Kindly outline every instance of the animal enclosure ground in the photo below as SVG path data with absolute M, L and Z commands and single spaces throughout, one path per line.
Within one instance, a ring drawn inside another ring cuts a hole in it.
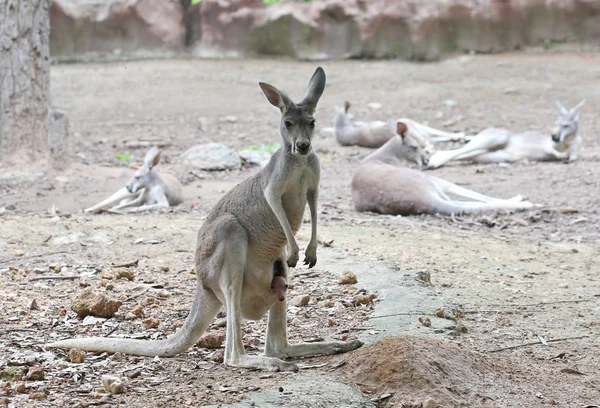
M 466 56 L 435 64 L 352 61 L 321 63 L 329 80 L 316 115 L 318 130 L 331 125 L 334 105 L 350 100 L 357 120 L 380 120 L 404 116 L 444 129 L 474 133 L 487 126 L 501 126 L 516 130 L 551 128 L 556 115 L 552 99 L 559 98 L 567 107 L 587 98 L 580 122 L 584 149 L 576 163 L 520 163 L 509 166 L 452 164 L 429 173 L 491 196 L 510 197 L 520 193 L 544 208 L 519 213 L 450 217 L 395 217 L 356 213 L 351 204 L 350 181 L 353 169 L 370 151 L 359 147 L 339 147 L 330 133 L 318 133 L 313 143 L 321 158 L 320 235 L 326 241 L 334 238 L 333 247 L 318 249 L 365 262 L 385 260 L 398 266 L 389 273 L 428 272 L 431 278 L 430 294 L 442 307 L 460 309 L 466 333 L 454 331 L 457 322 L 433 317 L 433 310 L 402 310 L 415 314 L 411 330 L 457 345 L 473 370 L 462 372 L 447 352 L 427 343 L 382 343 L 381 353 L 420 354 L 403 366 L 415 371 L 415 393 L 391 379 L 388 384 L 373 384 L 386 373 L 375 373 L 361 382 L 361 365 L 379 364 L 363 354 L 303 360 L 301 366 L 316 366 L 296 374 L 273 374 L 226 368 L 211 360 L 216 352 L 196 346 L 175 359 L 154 359 L 88 353 L 85 364 L 70 364 L 63 351 L 44 352 L 38 345 L 53 339 L 77 335 L 118 335 L 151 338 L 171 333 L 187 314 L 194 290 L 193 257 L 196 233 L 208 211 L 227 190 L 258 170 L 249 168 L 226 172 L 202 172 L 184 185 L 185 204 L 171 210 L 145 215 L 90 215 L 79 212 L 120 188 L 133 172 L 120 158 L 142 159 L 150 142 L 164 145 L 160 170 L 168 173 L 179 154 L 195 144 L 216 141 L 236 149 L 278 143 L 278 112 L 268 104 L 256 82 L 270 82 L 298 100 L 317 64 L 277 60 L 229 61 L 164 61 L 52 66 L 52 104 L 69 114 L 75 163 L 68 172 L 55 175 L 8 172 L 0 175 L 0 323 L 0 381 L 6 381 L 13 370 L 39 363 L 45 367 L 45 379 L 26 382 L 22 393 L 0 389 L 14 406 L 61 406 L 96 403 L 125 404 L 131 407 L 189 405 L 237 401 L 249 391 L 281 385 L 295 376 L 321 375 L 356 384 L 368 395 L 396 394 L 378 404 L 420 403 L 430 397 L 445 406 L 532 407 L 552 404 L 567 407 L 600 405 L 600 280 L 598 261 L 600 254 L 600 122 L 600 54 L 528 54 Z M 335 302 L 349 300 L 362 285 L 340 286 L 325 262 L 318 262 L 315 275 L 298 267 L 290 296 L 310 294 L 310 305 L 290 310 L 291 340 L 355 337 L 373 330 L 369 317 L 377 305 L 335 308 Z M 85 326 L 70 311 L 70 301 L 83 284 L 124 300 L 123 315 L 139 304 L 145 316 L 131 320 L 116 319 Z M 102 373 L 127 377 L 127 393 L 110 397 L 96 392 Z M 245 344 L 254 353 L 264 346 L 264 321 L 245 325 Z M 109 276 L 113 263 L 135 260 L 134 281 L 101 278 L 101 269 Z M 29 280 L 49 273 L 51 264 L 65 265 L 60 275 L 85 274 L 80 280 Z M 433 325 L 428 328 L 418 323 L 419 314 L 430 315 Z M 158 327 L 143 329 L 143 319 L 157 318 Z M 490 353 L 495 349 L 535 342 L 539 344 Z M 48 394 L 42 403 L 29 398 L 39 390 Z M 298 245 L 305 250 L 308 231 L 304 226 Z M 449 381 L 446 388 L 427 386 L 441 378 Z M 381 110 L 368 109 L 370 102 L 381 103 Z M 575 337 L 543 346 L 540 342 Z M 35 298 L 38 310 L 29 308 Z M 215 325 L 210 333 L 223 331 Z

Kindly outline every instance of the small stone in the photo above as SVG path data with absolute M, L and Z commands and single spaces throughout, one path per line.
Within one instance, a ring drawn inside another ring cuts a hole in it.
M 128 374 L 128 376 L 129 378 L 134 379 L 141 376 L 142 373 L 141 370 L 135 370 Z
M 122 303 L 120 300 L 108 298 L 106 295 L 94 292 L 92 288 L 88 287 L 81 292 L 73 299 L 71 309 L 78 314 L 79 318 L 83 318 L 89 315 L 108 318 L 113 317 L 120 307 Z
M 27 392 L 27 388 L 25 383 L 21 382 L 15 385 L 14 390 L 17 393 L 25 393 Z
M 146 329 L 151 329 L 156 327 L 160 324 L 160 320 L 155 318 L 150 318 L 152 317 L 145 319 L 142 322 L 143 327 Z
M 14 254 L 17 256 L 24 256 L 25 254 L 26 253 L 22 250 L 15 250 Z
M 62 269 L 62 265 L 61 265 L 57 263 L 53 263 L 49 265 L 49 269 L 55 272 L 60 273 Z
M 131 312 L 127 312 L 124 316 L 124 319 L 127 320 L 134 320 L 136 319 L 136 315 L 135 314 Z
M 171 326 L 172 329 L 174 330 L 179 328 L 183 326 L 184 325 L 184 321 L 180 320 L 176 320 Z
M 428 285 L 431 285 L 431 277 L 429 272 L 423 271 L 421 271 L 417 273 L 416 278 L 417 280 L 422 282 Z
M 39 366 L 37 366 L 29 368 L 26 378 L 29 380 L 34 381 L 39 381 L 44 380 L 44 374 L 43 367 Z
M 117 352 L 108 358 L 112 361 L 114 361 L 118 362 L 122 361 L 124 356 L 123 355 L 121 352 Z
M 126 278 L 127 280 L 131 281 L 134 279 L 135 275 L 132 271 L 129 270 L 124 268 L 120 268 L 116 273 L 115 275 L 116 279 Z
M 39 306 L 36 300 L 34 299 L 30 301 L 29 308 L 31 310 L 39 310 Z
M 219 363 L 223 363 L 224 359 L 224 350 L 217 350 L 212 354 L 211 358 L 210 356 L 211 361 Z
M 455 331 L 458 333 L 467 333 L 468 331 L 467 327 L 462 323 L 458 323 L 455 328 Z
M 308 295 L 300 295 L 295 297 L 290 301 L 290 305 L 292 306 L 299 307 L 307 306 L 310 300 L 310 296 Z
M 216 332 L 203 335 L 197 343 L 197 346 L 209 349 L 217 349 L 221 347 L 225 339 L 225 332 Z
M 100 273 L 100 278 L 102 279 L 106 279 L 110 280 L 115 279 L 115 273 L 110 269 L 102 269 Z
M 102 385 L 105 390 L 111 393 L 119 394 L 117 393 L 123 393 L 125 389 L 124 385 L 122 381 L 119 377 L 107 375 L 103 375 L 101 379 Z
M 105 286 L 106 290 L 113 290 L 114 288 L 114 284 L 110 282 L 108 282 Z
M 422 403 L 422 408 L 437 408 L 440 406 L 435 400 L 430 398 Z
M 335 320 L 331 319 L 329 319 L 328 322 L 329 327 L 335 326 L 336 324 Z
M 358 295 L 354 296 L 354 305 L 367 305 L 371 303 L 377 297 L 374 293 L 369 295 Z
M 355 284 L 357 283 L 357 279 L 356 275 L 352 272 L 348 270 L 345 270 L 341 275 L 338 282 L 341 284 L 345 285 L 350 284 Z
M 161 265 L 163 266 L 159 266 L 161 267 L 159 268 L 161 272 L 169 272 L 170 268 L 168 265 Z
M 8 406 L 10 401 L 9 400 L 8 398 L 0 398 L 0 406 Z
M 431 327 L 431 322 L 429 318 L 427 317 L 422 316 L 420 317 L 419 318 L 419 322 L 420 322 L 426 327 Z
M 281 394 L 284 390 L 284 388 L 280 386 L 278 389 L 278 390 Z
M 84 362 L 86 357 L 86 352 L 80 349 L 70 349 L 69 352 L 69 359 L 71 363 L 79 364 Z
M 437 317 L 444 318 L 445 314 L 445 313 L 443 308 L 438 308 L 437 310 L 436 308 L 435 314 Z
M 139 305 L 134 306 L 130 312 L 139 318 L 143 317 L 144 313 L 143 312 L 143 308 L 142 306 L 138 304 Z
M 37 400 L 41 400 L 46 399 L 46 398 L 48 394 L 44 391 L 37 391 L 29 394 L 29 399 Z
M 447 99 L 447 100 L 442 101 L 442 105 L 446 106 L 447 107 L 454 107 L 458 105 L 457 101 L 451 99 Z

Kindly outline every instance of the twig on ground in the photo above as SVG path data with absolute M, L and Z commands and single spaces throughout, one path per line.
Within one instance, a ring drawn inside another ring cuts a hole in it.
M 489 353 L 494 353 L 507 350 L 530 346 L 544 344 L 539 341 L 534 341 L 536 342 L 525 343 L 512 346 L 505 347 L 486 351 Z M 581 339 L 591 337 L 588 335 L 584 335 L 582 336 L 577 336 L 569 337 L 554 339 L 546 340 L 546 342 L 558 342 L 572 340 Z
M 116 264 L 118 263 L 112 263 L 113 267 L 127 267 L 138 266 L 139 260 L 140 259 L 137 259 L 134 261 L 122 263 Z
M 65 280 L 78 279 L 82 276 L 78 275 L 44 275 L 46 276 L 41 276 L 30 278 L 29 281 L 48 280 Z

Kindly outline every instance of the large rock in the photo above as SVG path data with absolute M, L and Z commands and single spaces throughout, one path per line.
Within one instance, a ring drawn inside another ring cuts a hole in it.
M 119 309 L 122 303 L 120 300 L 112 299 L 103 294 L 94 292 L 92 288 L 88 287 L 78 294 L 72 301 L 72 310 L 76 312 L 81 319 L 89 315 L 98 317 L 109 318 L 113 316 Z
M 194 146 L 189 149 L 180 156 L 178 160 L 178 166 L 181 173 L 186 174 L 192 171 L 202 170 L 215 171 L 237 169 L 241 167 L 241 156 L 235 151 L 222 144 L 216 143 L 208 143 Z
M 50 10 L 51 31 L 50 38 L 51 56 L 56 57 L 73 57 L 88 53 L 122 53 L 137 54 L 155 51 L 179 51 L 183 50 L 186 31 L 183 18 L 183 9 L 178 2 L 166 0 L 94 0 L 90 1 L 72 0 L 53 0 Z

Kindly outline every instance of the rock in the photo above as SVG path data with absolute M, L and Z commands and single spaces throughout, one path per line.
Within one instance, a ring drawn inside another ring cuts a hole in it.
M 130 312 L 136 317 L 139 318 L 143 317 L 144 314 L 142 305 L 137 304 L 139 305 L 134 306 Z
M 209 349 L 217 349 L 221 347 L 225 339 L 225 332 L 215 332 L 204 335 L 197 343 L 197 346 Z
M 31 310 L 39 310 L 39 306 L 36 300 L 34 299 L 30 301 L 29 308 Z
M 122 303 L 120 300 L 108 298 L 106 295 L 94 292 L 92 288 L 88 286 L 73 299 L 71 307 L 74 312 L 76 312 L 80 319 L 89 315 L 94 316 L 108 318 L 112 317 L 119 309 Z
M 134 279 L 135 275 L 132 271 L 124 268 L 120 268 L 120 269 L 116 271 L 115 276 L 116 279 L 125 278 L 130 281 L 132 281 Z
M 468 330 L 466 326 L 462 323 L 458 323 L 454 329 L 456 333 L 460 333 L 463 334 L 468 332 Z
M 308 295 L 300 295 L 295 297 L 290 301 L 290 305 L 292 306 L 299 307 L 307 306 L 310 300 L 310 296 Z
M 14 387 L 14 391 L 17 393 L 27 393 L 27 387 L 25 383 L 21 382 L 19 383 L 17 383 Z
M 341 284 L 345 285 L 350 284 L 354 284 L 358 283 L 356 275 L 351 271 L 347 270 L 341 273 L 338 283 Z
M 127 320 L 134 320 L 136 319 L 136 315 L 131 312 L 127 312 L 124 316 L 124 319 Z
M 44 380 L 44 372 L 43 367 L 40 366 L 37 366 L 29 368 L 26 378 L 27 380 L 36 381 L 40 381 Z
M 48 395 L 46 391 L 34 391 L 36 392 L 31 392 L 29 395 L 29 399 L 37 400 L 41 400 L 46 399 L 47 395 Z
M 435 314 L 437 317 L 444 318 L 445 314 L 445 312 L 443 308 L 438 308 L 437 310 L 436 308 Z
M 8 398 L 2 397 L 4 398 L 0 398 L 0 406 L 8 406 L 10 401 Z
M 163 265 L 161 266 L 160 266 L 159 270 L 162 272 L 169 272 L 170 268 L 168 265 Z
M 90 53 L 141 55 L 159 51 L 181 51 L 185 42 L 186 31 L 184 19 L 184 10 L 178 2 L 146 0 L 128 0 L 93 2 L 74 0 L 53 0 L 50 9 L 50 22 L 51 26 L 50 45 L 53 57 L 72 57 Z
M 69 359 L 71 363 L 80 364 L 84 362 L 86 357 L 86 353 L 84 350 L 76 349 L 70 349 L 69 352 Z
M 244 163 L 249 164 L 247 165 L 254 166 L 265 167 L 268 162 L 272 156 L 272 154 L 268 152 L 259 150 L 253 150 L 246 149 L 239 151 L 239 154 Z
M 152 317 L 145 319 L 142 321 L 142 325 L 145 329 L 149 329 L 157 327 L 160 323 L 160 320 L 155 318 L 150 318 Z
M 224 350 L 217 350 L 212 354 L 211 358 L 210 356 L 211 361 L 219 363 L 223 363 L 224 359 Z
M 442 101 L 442 105 L 446 106 L 447 107 L 456 107 L 458 104 L 455 100 L 449 99 Z
M 436 400 L 429 398 L 431 399 L 428 399 L 422 403 L 422 408 L 437 408 L 441 406 L 435 401 Z
M 104 389 L 108 392 L 117 394 L 122 393 L 126 390 L 122 380 L 118 377 L 109 375 L 103 375 L 101 378 L 102 385 Z
M 369 295 L 355 295 L 353 301 L 355 306 L 356 305 L 366 305 L 372 303 L 372 301 L 377 297 L 374 293 Z
M 237 169 L 241 167 L 241 159 L 238 153 L 222 144 L 216 143 L 208 143 L 194 146 L 183 153 L 177 160 L 180 173 L 185 174 L 191 172 L 200 170 L 215 171 Z
M 422 316 L 418 318 L 419 322 L 423 324 L 423 326 L 428 327 L 429 327 L 431 326 L 431 322 L 429 318 L 427 317 Z

